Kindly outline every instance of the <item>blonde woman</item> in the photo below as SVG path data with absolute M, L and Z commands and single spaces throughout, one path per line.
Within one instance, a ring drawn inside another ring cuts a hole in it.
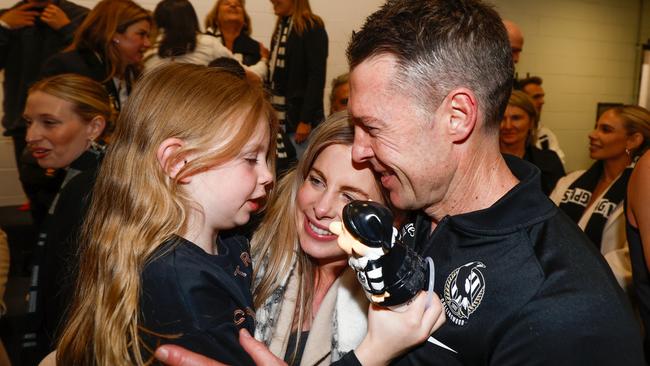
M 557 185 L 550 197 L 587 235 L 609 264 L 620 286 L 627 291 L 631 290 L 632 274 L 629 249 L 625 231 L 625 222 L 624 201 L 627 184 L 632 170 L 631 163 L 646 151 L 650 145 L 650 112 L 642 107 L 628 105 L 607 110 L 599 118 L 594 129 L 589 135 L 589 147 L 590 157 L 596 161 L 589 169 L 572 172 L 558 181 Z
M 254 316 L 250 285 L 252 270 L 247 241 L 243 237 L 220 238 L 219 232 L 247 223 L 251 214 L 260 208 L 273 177 L 271 173 L 276 121 L 263 89 L 222 70 L 197 65 L 171 63 L 144 75 L 134 90 L 129 103 L 120 116 L 113 143 L 109 148 L 94 191 L 93 201 L 84 227 L 80 271 L 72 312 L 58 345 L 57 365 L 143 365 L 149 363 L 156 346 L 167 343 L 178 344 L 229 364 L 252 365 L 252 361 L 240 347 L 237 339 L 238 329 L 254 330 Z
M 78 249 L 77 238 L 90 198 L 96 175 L 104 155 L 104 150 L 98 143 L 107 125 L 112 121 L 113 112 L 109 95 L 101 84 L 86 77 L 74 74 L 64 74 L 44 79 L 33 85 L 29 90 L 23 117 L 27 126 L 26 142 L 30 153 L 41 167 L 49 169 L 61 169 L 66 172 L 65 179 L 50 208 L 40 233 L 34 256 L 33 278 L 30 284 L 26 328 L 21 344 L 21 359 L 27 364 L 33 364 L 54 348 L 64 315 L 69 305 L 73 287 L 73 274 L 77 261 L 76 253 Z

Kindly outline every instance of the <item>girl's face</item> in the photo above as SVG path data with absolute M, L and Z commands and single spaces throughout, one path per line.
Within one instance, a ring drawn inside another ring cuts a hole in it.
M 275 14 L 282 17 L 292 15 L 293 9 L 293 1 L 295 0 L 270 0 L 273 6 Z
M 218 23 L 221 24 L 228 21 L 236 21 L 244 23 L 244 10 L 240 0 L 221 0 L 219 4 L 218 13 Z
M 151 45 L 149 37 L 151 25 L 149 21 L 145 20 L 141 20 L 131 25 L 122 33 L 116 33 L 113 38 L 113 41 L 117 48 L 123 61 L 130 65 L 137 64 L 142 61 L 144 53 Z
M 351 146 L 339 144 L 334 144 L 323 149 L 314 162 L 305 180 L 297 193 L 297 223 L 299 240 L 303 251 L 322 264 L 336 262 L 346 263 L 347 257 L 344 251 L 340 249 L 336 242 L 337 236 L 329 231 L 329 224 L 333 221 L 340 221 L 343 207 L 348 203 L 354 200 L 371 200 L 383 203 L 382 196 L 374 175 L 368 165 L 353 163 L 351 153 Z
M 631 141 L 631 139 L 624 127 L 624 122 L 613 110 L 608 110 L 602 114 L 597 122 L 594 130 L 589 135 L 589 149 L 591 158 L 597 160 L 615 159 L 627 156 L 626 149 Z
M 74 104 L 70 102 L 40 91 L 34 91 L 28 95 L 23 117 L 27 124 L 26 142 L 33 156 L 41 167 L 54 169 L 67 167 L 83 153 L 88 147 L 91 139 L 95 139 L 98 135 L 95 122 L 85 122 L 74 110 Z
M 269 147 L 270 131 L 266 120 L 260 119 L 254 134 L 237 156 L 228 162 L 192 176 L 189 182 L 186 186 L 193 201 L 201 206 L 205 220 L 205 226 L 207 230 L 219 231 L 232 228 L 246 224 L 249 220 L 251 214 L 259 209 L 266 194 L 266 186 L 273 182 L 273 176 L 267 164 L 267 159 Z
M 512 105 L 508 105 L 504 114 L 503 120 L 500 125 L 500 142 L 504 145 L 514 145 L 525 144 L 532 127 L 532 122 L 529 115 L 521 108 Z

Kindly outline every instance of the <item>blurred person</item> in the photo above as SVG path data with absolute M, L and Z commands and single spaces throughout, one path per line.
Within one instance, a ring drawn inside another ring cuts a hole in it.
M 644 345 L 646 360 L 650 360 L 650 188 L 650 155 L 647 151 L 648 145 L 646 151 L 637 162 L 628 182 L 626 202 L 626 215 L 627 221 L 626 234 L 629 246 L 632 269 L 632 276 L 634 292 L 636 296 L 637 303 L 644 330 Z
M 235 58 L 231 51 L 224 46 L 220 40 L 208 34 L 201 33 L 197 16 L 194 8 L 191 2 L 187 0 L 162 0 L 156 7 L 154 13 L 154 20 L 159 30 L 159 35 L 152 48 L 147 51 L 144 64 L 146 68 L 150 69 L 171 61 L 203 65 L 207 65 L 212 61 L 221 57 Z M 257 75 L 256 81 L 266 76 L 267 68 L 266 62 L 262 60 L 246 69 Z
M 514 64 L 517 64 L 519 61 L 521 53 L 523 50 L 524 41 L 524 37 L 522 32 L 518 25 L 512 21 L 503 19 L 503 23 L 506 29 L 512 53 L 512 59 Z
M 547 127 L 542 124 L 540 120 L 541 116 L 542 108 L 545 102 L 545 92 L 542 86 L 543 80 L 537 76 L 531 76 L 524 79 L 516 80 L 515 83 L 515 89 L 521 90 L 530 96 L 534 104 L 537 111 L 538 117 L 537 138 L 536 145 L 539 149 L 546 150 L 551 150 L 555 152 L 563 163 L 565 163 L 565 155 L 559 145 L 559 141 L 555 134 Z
M 521 91 L 513 91 L 510 97 L 500 126 L 499 139 L 501 152 L 513 155 L 523 159 L 535 165 L 541 172 L 541 182 L 542 190 L 546 195 L 550 194 L 559 179 L 563 177 L 565 173 L 562 163 L 556 154 L 550 150 L 541 150 L 535 146 L 538 116 L 532 101 L 527 94 Z
M 68 73 L 74 73 L 86 76 L 103 84 L 109 94 L 114 105 L 114 109 L 119 112 L 128 98 L 133 84 L 139 75 L 141 70 L 144 53 L 151 45 L 149 38 L 153 21 L 150 12 L 131 0 L 102 0 L 92 9 L 75 34 L 73 42 L 66 51 L 53 56 L 43 65 L 42 77 Z
M 551 198 L 587 235 L 595 246 L 605 258 L 621 287 L 627 291 L 631 291 L 632 274 L 630 259 L 630 253 L 625 232 L 625 221 L 624 200 L 628 182 L 632 170 L 631 163 L 646 150 L 650 144 L 650 112 L 638 106 L 627 105 L 610 109 L 603 113 L 598 120 L 593 131 L 589 135 L 589 147 L 590 157 L 596 161 L 589 169 L 576 171 L 559 180 Z
M 347 109 L 347 105 L 349 96 L 349 73 L 345 73 L 338 76 L 332 80 L 331 90 L 330 97 L 330 114 Z
M 252 26 L 251 20 L 245 8 L 245 4 L 244 0 L 217 0 L 213 8 L 207 15 L 205 21 L 206 33 L 219 38 L 223 45 L 231 51 L 236 59 L 245 65 L 250 66 L 257 64 L 260 61 L 268 61 L 269 56 L 269 52 L 263 44 L 251 38 Z
M 72 42 L 74 32 L 88 13 L 88 9 L 66 0 L 22 0 L 7 9 L 0 10 L 0 70 L 4 70 L 3 93 L 3 111 L 2 124 L 5 130 L 3 135 L 12 137 L 16 165 L 23 190 L 27 196 L 32 215 L 35 227 L 38 228 L 47 214 L 47 209 L 60 185 L 63 173 L 48 171 L 39 167 L 28 155 L 23 155 L 26 146 L 25 142 L 26 126 L 22 118 L 28 88 L 37 79 L 44 61 L 52 55 L 62 50 Z
M 39 235 L 29 291 L 29 300 L 26 330 L 21 341 L 22 363 L 33 364 L 54 348 L 58 331 L 71 300 L 77 257 L 79 231 L 88 207 L 98 168 L 104 155 L 102 146 L 98 144 L 106 126 L 113 117 L 113 111 L 109 95 L 100 83 L 76 74 L 63 74 L 40 80 L 30 88 L 23 116 L 28 126 L 26 141 L 29 149 L 39 165 L 45 168 L 65 169 L 66 176 L 59 192 L 51 206 L 42 231 Z
M 306 142 L 312 129 L 324 119 L 323 95 L 324 91 L 328 50 L 328 36 L 321 18 L 313 13 L 308 0 L 270 0 L 277 18 L 272 38 L 268 83 L 273 96 L 273 103 L 278 113 L 280 122 L 295 148 L 299 158 L 306 147 Z

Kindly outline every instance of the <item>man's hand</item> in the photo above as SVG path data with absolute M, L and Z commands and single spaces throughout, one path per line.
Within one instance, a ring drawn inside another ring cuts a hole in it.
M 57 6 L 53 4 L 49 4 L 44 10 L 41 15 L 40 19 L 51 28 L 55 30 L 59 30 L 71 22 L 67 15 Z
M 296 129 L 295 136 L 295 142 L 299 144 L 303 142 L 308 138 L 311 131 L 311 125 L 303 122 L 299 122 Z
M 202 355 L 191 352 L 181 347 L 173 345 L 163 345 L 156 350 L 155 357 L 160 361 L 170 366 L 226 366 L 218 361 L 212 360 Z M 256 365 L 265 366 L 275 366 L 286 365 L 286 363 L 272 354 L 264 344 L 256 340 L 244 329 L 240 330 L 239 339 L 240 343 L 244 349 L 251 357 L 254 361 Z
M 260 42 L 259 41 L 259 46 L 261 58 L 264 59 L 268 60 L 269 59 L 270 51 Z
M 385 365 L 412 347 L 425 342 L 432 332 L 440 327 L 445 321 L 445 317 L 442 304 L 438 296 L 434 292 L 430 306 L 426 308 L 428 294 L 422 290 L 411 303 L 396 311 L 371 304 L 368 316 L 368 333 L 354 353 L 362 365 L 367 366 Z
M 40 15 L 40 12 L 32 9 L 38 7 L 40 4 L 30 3 L 26 3 L 15 8 L 7 11 L 0 17 L 0 21 L 4 22 L 10 29 L 14 30 L 29 26 L 33 26 L 36 18 Z

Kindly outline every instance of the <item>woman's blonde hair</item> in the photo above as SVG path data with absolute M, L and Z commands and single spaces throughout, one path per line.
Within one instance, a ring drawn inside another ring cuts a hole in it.
M 312 166 L 322 151 L 327 147 L 333 145 L 341 145 L 352 146 L 355 131 L 349 121 L 347 111 L 341 111 L 330 116 L 312 132 L 309 144 L 296 167 L 288 172 L 279 182 L 275 197 L 269 204 L 263 220 L 252 238 L 251 247 L 253 258 L 263 263 L 264 269 L 262 277 L 258 278 L 258 272 L 261 266 L 256 264 L 254 274 L 256 286 L 253 291 L 254 304 L 256 308 L 260 307 L 283 282 L 295 261 L 295 270 L 298 280 L 298 297 L 296 301 L 297 317 L 294 324 L 302 324 L 306 317 L 311 316 L 314 285 L 316 279 L 314 275 L 315 265 L 307 254 L 301 248 L 298 237 L 296 199 L 298 191 L 307 178 Z M 384 196 L 384 203 L 390 202 L 384 190 L 379 187 Z
M 39 91 L 66 101 L 72 103 L 74 107 L 73 111 L 85 121 L 89 122 L 94 118 L 98 116 L 103 117 L 106 122 L 106 127 L 104 131 L 110 130 L 109 126 L 116 115 L 109 96 L 102 84 L 87 77 L 76 74 L 62 74 L 43 79 L 37 82 L 30 87 L 28 94 Z
M 205 19 L 205 25 L 206 31 L 211 28 L 213 31 L 219 30 L 218 22 L 219 6 L 225 0 L 217 0 L 214 6 L 211 10 L 207 15 Z M 241 33 L 245 35 L 250 36 L 252 32 L 252 26 L 251 19 L 249 15 L 246 10 L 245 4 L 245 0 L 237 0 L 241 4 L 244 16 L 244 23 L 242 28 Z
M 612 111 L 624 121 L 624 127 L 628 135 L 632 135 L 638 133 L 642 135 L 643 140 L 639 147 L 630 153 L 632 159 L 641 155 L 650 148 L 650 111 L 642 107 L 635 105 L 625 105 L 612 108 Z
M 116 33 L 124 33 L 128 27 L 140 21 L 145 20 L 152 24 L 153 20 L 150 12 L 131 0 L 102 0 L 92 9 L 75 33 L 74 39 L 69 49 L 75 50 L 80 49 L 89 50 L 97 53 L 101 56 L 106 67 L 107 75 L 105 81 L 109 80 L 129 68 L 137 74 L 140 66 L 129 65 L 121 58 L 119 50 L 113 39 Z
M 529 127 L 529 134 L 526 142 L 526 146 L 534 145 L 537 140 L 537 131 L 539 118 L 538 113 L 532 100 L 529 95 L 522 91 L 518 90 L 513 90 L 508 101 L 508 105 L 521 108 L 528 116 L 532 126 Z
M 293 0 L 293 10 L 291 16 L 293 24 L 293 27 L 298 35 L 302 35 L 303 32 L 313 27 L 318 26 L 322 27 L 324 24 L 321 18 L 312 12 L 310 5 L 309 0 Z M 278 17 L 273 35 L 276 34 L 282 18 Z
M 145 74 L 138 83 L 120 116 L 113 143 L 109 148 L 94 188 L 92 201 L 82 232 L 79 278 L 70 318 L 58 345 L 57 363 L 61 365 L 142 365 L 149 361 L 143 359 L 147 352 L 154 353 L 140 342 L 137 332 L 142 331 L 139 316 L 140 274 L 148 260 L 161 244 L 176 234 L 185 235 L 189 206 L 196 207 L 180 183 L 185 178 L 227 162 L 237 156 L 255 132 L 260 120 L 267 121 L 270 128 L 268 162 L 273 166 L 277 120 L 262 88 L 223 70 L 196 65 L 172 63 Z M 168 158 L 172 165 L 183 160 L 190 155 L 197 157 L 187 162 L 173 179 L 169 178 L 157 160 L 157 151 L 162 142 L 170 138 L 179 138 L 184 144 Z

